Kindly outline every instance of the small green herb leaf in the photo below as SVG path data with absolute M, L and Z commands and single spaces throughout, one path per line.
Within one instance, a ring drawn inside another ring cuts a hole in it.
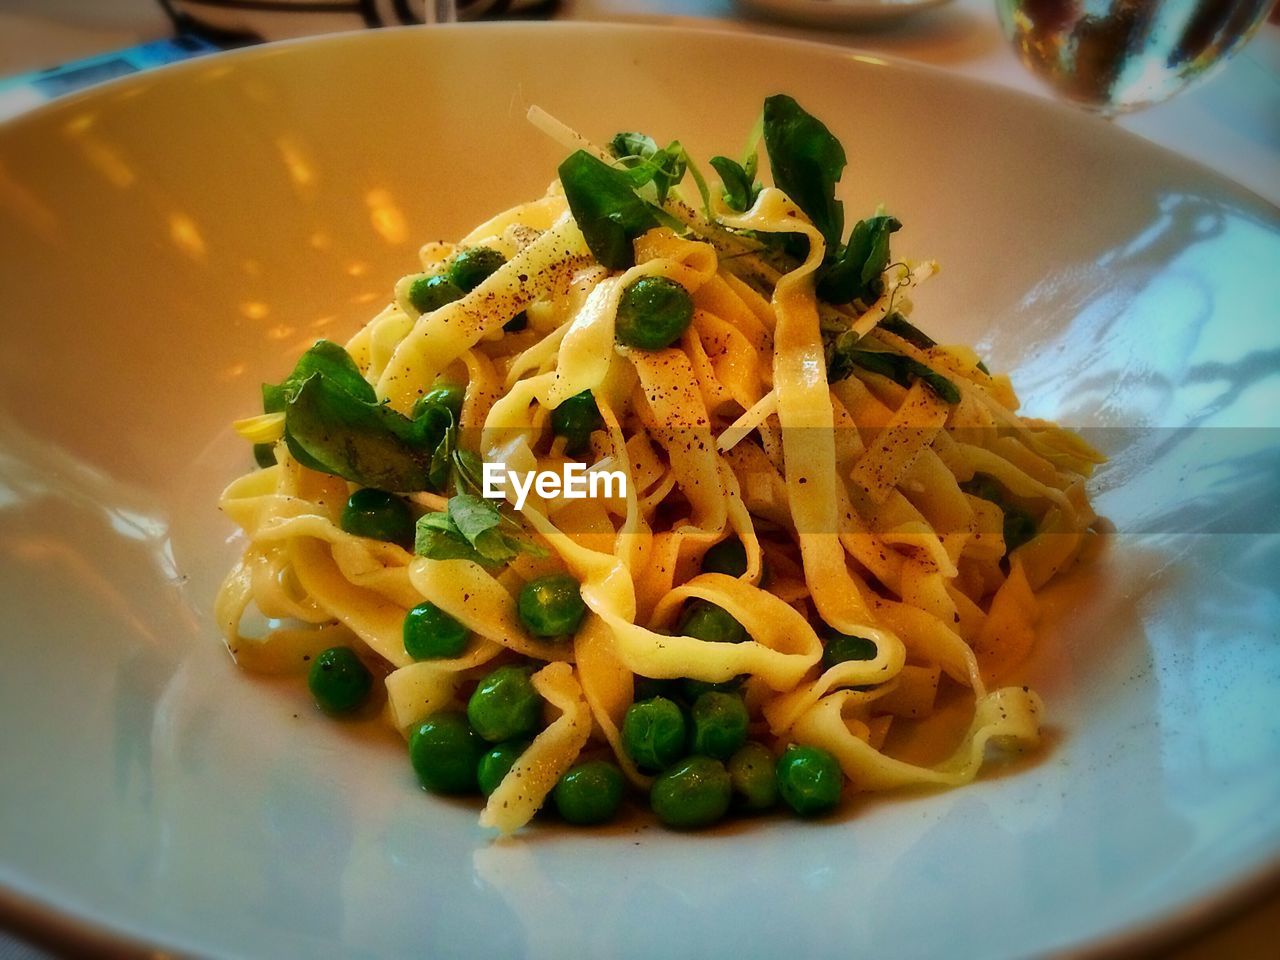
M 878 324 L 879 328 L 888 331 L 920 349 L 927 350 L 935 346 L 937 342 L 913 325 L 900 312 L 892 311 Z
M 836 339 L 828 363 L 828 378 L 833 382 L 849 376 L 856 367 L 882 375 L 905 387 L 909 387 L 917 379 L 925 383 L 940 399 L 952 404 L 960 402 L 960 394 L 954 383 L 924 364 L 903 355 L 884 351 L 861 349 L 856 346 L 857 338 L 847 332 Z
M 762 188 L 755 180 L 755 154 L 748 161 L 749 170 L 728 157 L 722 156 L 712 157 L 709 162 L 719 175 L 721 179 L 726 204 L 733 210 L 744 212 L 751 208 Z
M 857 299 L 869 304 L 880 296 L 880 275 L 889 263 L 889 236 L 901 228 L 901 222 L 890 216 L 878 216 L 858 221 L 851 232 L 848 243 L 837 250 L 818 283 L 817 292 L 819 297 L 828 303 L 841 304 Z
M 682 180 L 687 168 L 687 158 L 679 141 L 674 141 L 664 149 L 659 149 L 653 139 L 644 134 L 635 132 L 620 132 L 610 141 L 609 149 L 613 156 L 619 159 L 628 170 L 634 187 L 638 188 L 652 182 L 655 188 L 658 202 L 663 203 L 670 190 Z
M 419 518 L 416 525 L 415 544 L 415 554 L 437 560 L 464 559 L 480 563 L 485 562 L 461 534 L 447 513 L 438 512 L 427 514 Z
M 650 205 L 635 194 L 632 181 L 627 171 L 611 167 L 585 151 L 579 150 L 568 157 L 559 167 L 559 174 L 571 212 L 595 259 L 609 269 L 625 269 L 634 265 L 633 239 L 655 226 L 658 222 Z
M 488 566 L 504 563 L 523 553 L 543 557 L 546 550 L 530 540 L 504 532 L 501 528 L 503 524 L 513 522 L 503 516 L 496 503 L 471 494 L 459 494 L 449 499 L 447 513 L 434 513 L 423 516 L 417 523 L 415 553 L 433 559 L 466 559 Z
M 318 341 L 300 357 L 290 375 L 279 385 L 262 384 L 264 412 L 271 413 L 282 412 L 308 379 L 315 374 L 321 374 L 354 398 L 369 402 L 377 402 L 373 387 L 366 381 L 353 360 L 340 345 L 323 339 Z

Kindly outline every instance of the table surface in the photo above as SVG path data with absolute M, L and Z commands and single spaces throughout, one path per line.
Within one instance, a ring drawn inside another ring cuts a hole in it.
M 786 25 L 750 16 L 732 0 L 560 0 L 555 19 L 673 21 L 821 41 L 931 64 L 960 74 L 1046 97 L 1051 94 L 1018 61 L 999 31 L 992 0 L 958 0 L 902 21 L 856 32 Z M 1250 44 L 1211 78 L 1167 103 L 1116 120 L 1117 124 L 1151 141 L 1197 161 L 1280 205 L 1280 25 L 1265 23 Z M 154 0 L 0 0 L 0 76 L 48 66 L 168 36 L 170 24 Z M 1280 939 L 1280 895 L 1274 895 L 1168 955 L 1179 960 L 1207 960 L 1218 957 L 1246 958 L 1274 955 L 1268 947 Z M 42 956 L 0 933 L 0 960 Z

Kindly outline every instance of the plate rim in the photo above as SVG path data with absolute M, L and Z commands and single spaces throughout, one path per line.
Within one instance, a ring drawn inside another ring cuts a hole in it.
M 1142 149 L 1158 151 L 1167 161 L 1280 218 L 1280 205 L 1199 161 L 1061 101 L 977 77 L 958 75 L 944 67 L 847 45 L 751 31 L 737 21 L 659 16 L 641 21 L 496 21 L 358 29 L 273 41 L 181 61 L 114 78 L 48 102 L 0 122 L 0 140 L 54 112 L 68 111 L 139 85 L 205 68 L 216 57 L 219 63 L 266 58 L 301 47 L 383 42 L 387 36 L 427 30 L 504 33 L 601 33 L 659 34 L 733 43 L 758 43 L 790 48 L 809 48 L 869 67 L 931 77 L 991 97 L 1004 98 L 1027 109 L 1049 111 L 1063 121 L 1142 145 Z M 1088 940 L 1067 943 L 1053 950 L 1053 956 L 1094 960 L 1148 953 L 1194 940 L 1238 918 L 1280 890 L 1280 854 L 1237 875 L 1230 882 Z M 189 950 L 174 940 L 138 935 L 90 912 L 66 907 L 14 882 L 7 868 L 0 868 L 0 932 L 49 949 L 106 957 L 146 957 Z M 950 0 L 927 0 L 912 5 L 912 12 L 944 4 Z

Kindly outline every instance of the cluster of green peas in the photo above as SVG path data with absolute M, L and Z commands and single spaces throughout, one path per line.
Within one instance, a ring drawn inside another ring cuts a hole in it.
M 791 745 L 776 760 L 765 745 L 747 740 L 748 714 L 735 682 L 641 680 L 621 732 L 624 750 L 641 771 L 656 774 L 649 805 L 664 824 L 681 828 L 703 827 L 721 819 L 734 803 L 747 812 L 769 809 L 780 799 L 802 816 L 820 815 L 837 805 L 844 777 L 831 754 L 816 747 Z M 423 787 L 439 794 L 492 793 L 527 747 L 541 724 L 542 702 L 531 682 L 532 664 L 506 664 L 481 679 L 463 711 L 441 711 L 420 724 L 410 735 L 410 761 Z M 617 312 L 616 337 L 624 345 L 645 350 L 663 349 L 678 340 L 692 320 L 693 302 L 682 286 L 663 277 L 643 277 L 624 289 Z M 565 821 L 586 826 L 614 818 L 625 794 L 622 772 L 614 762 L 595 760 L 577 764 L 560 779 L 551 800 Z M 560 574 L 532 580 L 520 592 L 516 610 L 525 627 L 536 636 L 555 639 L 573 634 L 586 612 L 576 580 Z M 312 696 L 326 712 L 354 712 L 369 699 L 373 676 L 350 648 L 334 647 L 317 656 L 307 677 Z M 350 534 L 406 545 L 412 543 L 415 521 L 407 502 L 387 491 L 362 487 L 350 496 L 339 523 Z M 415 310 L 426 313 L 462 297 L 506 262 L 499 252 L 481 246 L 460 251 L 442 274 L 417 278 L 407 295 Z M 423 602 L 406 614 L 403 630 L 404 649 L 417 661 L 461 656 L 469 642 L 466 627 L 431 602 Z M 565 400 L 551 412 L 551 426 L 570 456 L 580 453 L 604 422 L 590 390 Z M 721 607 L 699 600 L 688 603 L 679 623 L 680 633 L 712 642 L 743 642 L 746 630 Z M 445 426 L 460 415 L 463 387 L 442 381 L 417 401 L 412 416 Z M 702 570 L 739 577 L 747 570 L 743 544 L 729 539 L 706 552 Z M 875 646 L 862 638 L 837 636 L 828 642 L 823 661 L 874 658 Z M 527 321 L 523 312 L 504 327 L 519 330 Z
M 765 745 L 748 739 L 749 716 L 735 681 L 715 684 L 690 679 L 661 681 L 639 678 L 635 701 L 627 710 L 621 730 L 622 747 L 640 771 L 657 775 L 648 797 L 654 814 L 667 826 L 688 829 L 710 826 L 735 807 L 747 813 L 768 810 L 781 801 L 801 816 L 817 816 L 832 810 L 839 802 L 844 776 L 831 753 L 813 746 L 791 745 L 776 759 Z M 506 664 L 481 679 L 463 711 L 442 711 L 416 726 L 409 739 L 410 761 L 423 788 L 442 794 L 493 793 L 541 727 L 542 701 L 531 683 L 533 664 Z M 623 774 L 614 762 L 593 760 L 574 765 L 558 782 L 550 798 L 563 820 L 575 825 L 606 823 L 616 815 L 625 793 Z M 517 614 L 530 633 L 548 639 L 568 637 L 578 628 L 586 611 L 575 579 L 557 573 L 528 582 L 517 599 Z M 312 695 L 324 710 L 336 713 L 354 710 L 367 700 L 373 678 L 351 649 L 340 647 L 324 651 L 308 674 Z M 407 612 L 403 629 L 404 648 L 416 661 L 461 656 L 470 637 L 464 625 L 432 603 L 426 601 Z M 748 638 L 743 627 L 721 607 L 698 599 L 687 604 L 678 624 L 680 633 L 711 642 L 741 642 Z M 702 570 L 740 577 L 746 570 L 745 551 L 738 540 L 728 540 L 707 551 Z M 824 668 L 846 660 L 874 658 L 874 642 L 836 634 L 825 643 Z
M 616 320 L 616 338 L 625 345 L 648 350 L 663 349 L 678 340 L 690 323 L 693 315 L 692 299 L 681 285 L 667 278 L 653 276 L 640 278 L 628 286 L 620 300 Z M 407 299 L 418 313 L 428 313 L 462 298 L 507 262 L 503 254 L 491 248 L 481 246 L 465 248 L 453 256 L 442 273 L 417 278 L 408 286 Z M 503 326 L 506 331 L 517 331 L 527 327 L 527 316 L 523 311 Z

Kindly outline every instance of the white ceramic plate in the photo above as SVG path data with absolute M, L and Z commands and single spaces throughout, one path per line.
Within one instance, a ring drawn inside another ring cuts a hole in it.
M 740 6 L 763 16 L 801 25 L 851 28 L 882 25 L 911 16 L 924 10 L 944 5 L 951 0 L 735 0 Z
M 504 25 L 367 33 L 224 55 L 117 82 L 0 128 L 0 312 L 0 595 L 5 622 L 0 690 L 0 906 L 31 924 L 30 901 L 134 937 L 204 954 L 275 956 L 1012 956 L 1172 934 L 1273 872 L 1280 852 L 1280 620 L 1276 434 L 1280 220 L 1255 197 L 1102 122 L 1017 95 L 835 49 L 735 35 L 610 26 Z M 513 843 L 490 844 L 471 805 L 434 799 L 417 790 L 398 741 L 319 717 L 298 682 L 270 682 L 237 673 L 211 624 L 211 596 L 238 548 L 213 504 L 219 488 L 250 462 L 227 421 L 255 410 L 258 382 L 277 379 L 316 336 L 343 337 L 376 309 L 423 239 L 455 236 L 487 214 L 543 190 L 562 153 L 521 119 L 536 102 L 597 139 L 624 127 L 682 140 L 698 157 L 737 148 L 767 93 L 787 90 L 833 126 L 853 159 L 842 189 L 853 212 L 884 202 L 905 224 L 894 250 L 939 257 L 944 272 L 918 293 L 918 319 L 943 338 L 979 342 L 995 368 L 1011 368 L 1029 409 L 1088 429 L 1115 457 L 1098 479 L 1098 505 L 1121 529 L 1098 564 L 1053 590 L 1038 656 L 1027 674 L 1048 701 L 1049 746 L 1040 761 L 957 791 L 860 800 L 833 823 L 780 819 L 694 836 L 626 826 L 607 833 L 534 829 Z

